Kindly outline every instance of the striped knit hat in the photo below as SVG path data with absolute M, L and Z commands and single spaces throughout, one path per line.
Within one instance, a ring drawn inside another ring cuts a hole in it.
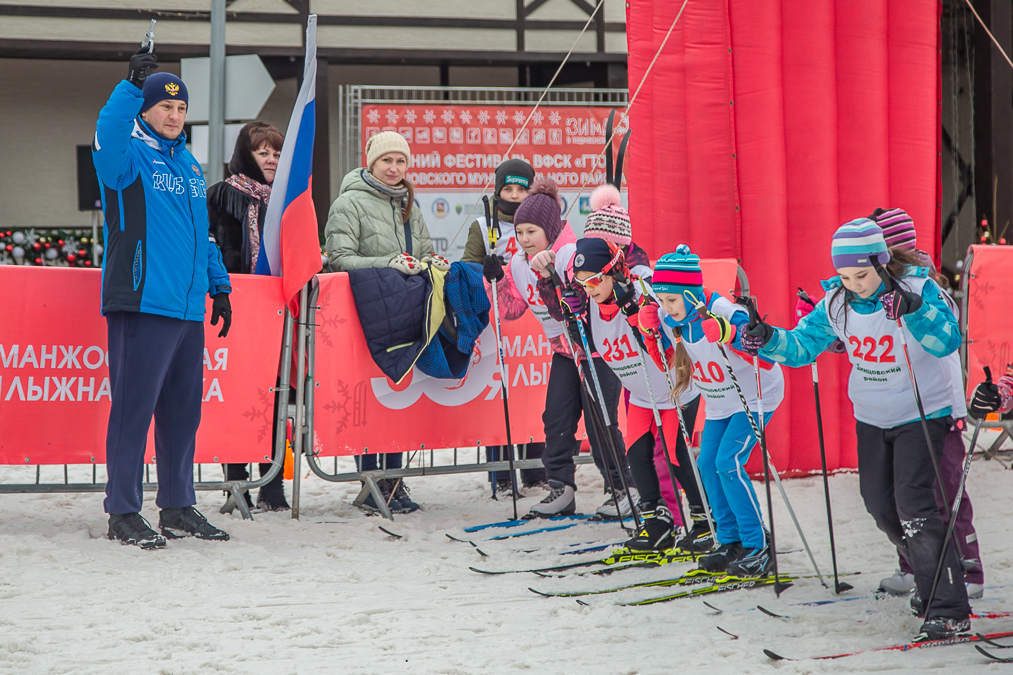
M 703 298 L 703 277 L 701 269 L 699 256 L 692 254 L 688 245 L 680 244 L 674 253 L 670 253 L 663 256 L 657 261 L 652 278 L 652 287 L 655 292 L 660 293 L 683 294 L 687 291 L 691 292 L 698 300 Z
M 850 267 L 872 267 L 870 258 L 875 255 L 881 265 L 885 265 L 889 262 L 890 257 L 886 243 L 883 236 L 883 230 L 873 221 L 867 218 L 860 218 L 844 224 L 833 235 L 831 252 L 834 268 L 839 269 Z
M 916 234 L 912 218 L 901 208 L 885 210 L 879 207 L 868 217 L 880 226 L 883 231 L 884 239 L 888 248 L 895 248 L 913 251 L 916 247 Z
M 631 242 L 631 222 L 627 210 L 622 206 L 620 191 L 610 183 L 596 188 L 589 199 L 592 211 L 588 216 L 584 229 L 584 237 L 609 241 L 619 246 L 628 246 Z

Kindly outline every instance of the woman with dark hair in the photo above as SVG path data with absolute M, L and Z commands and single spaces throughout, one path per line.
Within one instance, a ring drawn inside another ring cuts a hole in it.
M 226 270 L 231 274 L 252 274 L 256 268 L 264 222 L 283 142 L 283 136 L 277 128 L 264 122 L 253 122 L 241 128 L 229 166 L 230 177 L 208 188 L 207 200 L 210 229 L 219 245 Z M 256 506 L 266 511 L 286 510 L 290 508 L 284 495 L 283 474 L 280 470 L 274 479 L 260 489 Z M 225 464 L 226 481 L 248 480 L 249 474 L 245 464 Z M 264 476 L 271 467 L 271 463 L 260 463 L 260 475 Z M 253 505 L 248 492 L 243 492 L 248 505 L 251 509 Z

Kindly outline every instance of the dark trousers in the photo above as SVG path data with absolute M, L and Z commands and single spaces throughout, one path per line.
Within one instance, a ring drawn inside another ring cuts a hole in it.
M 575 467 L 573 456 L 580 447 L 575 436 L 582 414 L 595 463 L 605 478 L 619 490 L 622 484 L 619 471 L 603 448 L 594 428 L 589 412 L 591 403 L 584 395 L 577 366 L 574 360 L 554 352 L 547 388 L 545 410 L 542 416 L 546 438 L 543 459 L 547 479 L 556 480 L 575 488 Z M 600 358 L 594 358 L 593 362 L 600 381 L 610 422 L 610 429 L 621 457 L 622 469 L 629 477 L 629 470 L 626 464 L 623 439 L 618 426 L 617 409 L 622 389 L 620 380 Z M 593 391 L 593 383 L 589 382 Z
M 867 508 L 879 527 L 898 548 L 913 570 L 919 596 L 927 603 L 931 592 L 935 570 L 943 545 L 945 530 L 935 499 L 936 478 L 920 420 L 885 430 L 860 422 L 856 425 L 861 493 Z M 959 556 L 951 544 L 947 549 L 934 600 L 926 618 L 938 617 L 966 618 L 970 612 Z M 950 426 L 949 418 L 927 420 L 933 447 L 939 458 Z
M 975 560 L 979 563 L 965 569 L 965 580 L 970 583 L 984 584 L 983 568 L 980 562 L 980 555 L 977 534 L 973 525 L 973 508 L 966 486 L 961 501 L 954 530 L 961 548 L 961 554 L 964 560 Z M 951 507 L 956 496 L 962 474 L 965 457 L 965 448 L 961 428 L 954 425 L 947 435 L 939 462 L 947 500 Z M 945 525 L 949 525 L 943 498 L 936 483 L 935 494 L 939 513 Z M 913 570 L 901 554 L 900 556 L 900 568 L 904 573 L 913 574 Z
M 518 445 L 514 456 L 514 460 L 525 459 L 536 459 L 543 458 L 545 443 L 528 443 Z M 529 485 L 545 479 L 545 468 L 535 468 L 533 469 L 524 469 L 520 471 L 521 484 Z M 506 451 L 507 446 L 486 446 L 486 461 L 505 461 L 509 459 L 509 455 Z M 509 480 L 509 471 L 489 471 L 489 480 L 494 483 L 500 480 Z
M 360 472 L 382 469 L 398 469 L 402 468 L 402 453 L 383 453 L 381 454 L 369 454 L 356 456 L 356 463 Z
M 655 463 L 655 446 L 660 443 L 660 433 L 655 429 L 654 433 L 649 433 L 636 440 L 627 452 L 628 461 L 642 502 L 649 505 L 662 499 L 661 483 L 671 483 L 667 467 L 663 462 Z M 673 468 L 678 484 L 685 492 L 692 511 L 703 513 L 702 500 L 690 462 L 688 449 L 680 430 L 674 439 L 667 433 L 665 439 L 669 446 L 675 445 L 675 455 L 678 462 Z M 700 397 L 698 397 L 682 408 L 682 417 L 687 427 L 687 434 L 692 437 Z M 677 501 L 668 505 L 672 511 L 679 511 L 679 503 Z M 667 458 L 667 452 L 661 456 Z
M 203 391 L 203 366 L 204 330 L 202 322 L 188 321 L 137 312 L 110 312 L 107 316 L 110 385 L 112 398 L 106 444 L 107 479 L 105 509 L 110 515 L 141 512 L 143 470 L 147 432 L 153 416 L 155 425 L 155 453 L 158 481 L 156 504 L 161 508 L 179 508 L 196 504 L 193 482 L 193 463 L 196 433 L 200 423 Z

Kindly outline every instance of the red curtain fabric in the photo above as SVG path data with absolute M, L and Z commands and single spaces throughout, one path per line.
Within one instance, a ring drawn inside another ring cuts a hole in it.
M 870 214 L 877 207 L 906 209 L 915 220 L 919 247 L 939 259 L 939 0 L 690 0 L 651 70 L 647 71 L 683 3 L 628 0 L 629 79 L 631 92 L 645 82 L 630 111 L 632 129 L 627 172 L 635 240 L 655 258 L 686 242 L 703 258 L 732 257 L 741 261 L 763 313 L 776 325 L 790 327 L 798 286 L 815 298 L 823 296 L 818 282 L 835 274 L 829 255 L 831 234 L 843 222 Z M 768 429 L 769 447 L 779 471 L 806 474 L 820 468 L 811 371 L 805 368 L 786 371 L 786 397 Z M 856 468 L 854 420 L 846 389 L 850 365 L 843 355 L 822 355 L 818 361 L 828 469 Z M 755 455 L 750 469 L 760 466 Z

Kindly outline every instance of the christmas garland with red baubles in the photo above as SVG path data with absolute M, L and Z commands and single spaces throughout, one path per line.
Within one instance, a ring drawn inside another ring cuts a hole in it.
M 0 230 L 0 265 L 18 265 L 85 268 L 101 266 L 103 248 L 101 243 L 93 241 L 91 229 L 43 229 L 28 228 Z

